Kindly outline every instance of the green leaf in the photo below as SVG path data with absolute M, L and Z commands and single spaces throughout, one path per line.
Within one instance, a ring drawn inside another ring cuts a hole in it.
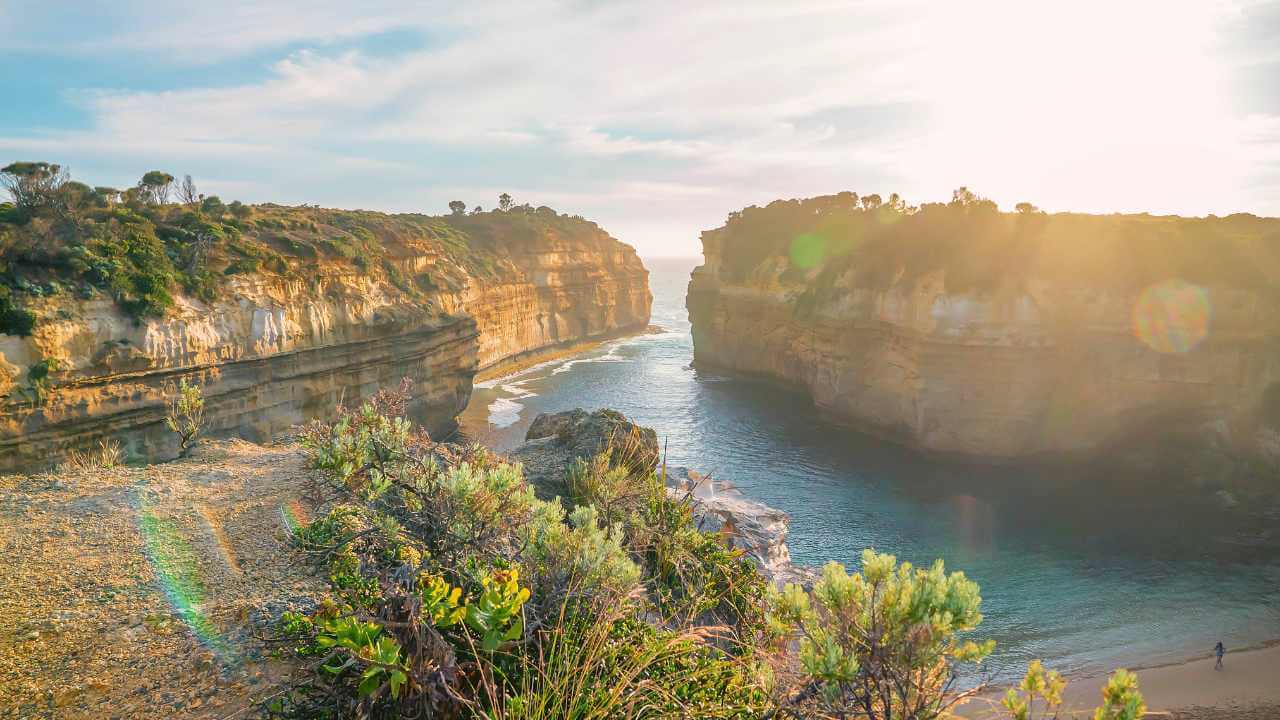
M 358 688 L 359 696 L 366 697 L 374 693 L 382 684 L 381 680 L 382 668 L 376 666 L 370 668 L 364 673 L 363 678 Z

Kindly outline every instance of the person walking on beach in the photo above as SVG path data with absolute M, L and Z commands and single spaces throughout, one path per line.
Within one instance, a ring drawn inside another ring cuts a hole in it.
M 1215 645 L 1214 651 L 1216 658 L 1215 670 L 1222 670 L 1223 666 L 1223 658 L 1225 651 L 1223 643 L 1220 641 Z

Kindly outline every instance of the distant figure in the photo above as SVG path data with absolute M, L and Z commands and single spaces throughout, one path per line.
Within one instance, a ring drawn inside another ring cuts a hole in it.
M 1215 670 L 1222 670 L 1223 666 L 1223 658 L 1225 651 L 1223 643 L 1220 641 L 1215 645 L 1214 651 L 1216 658 Z

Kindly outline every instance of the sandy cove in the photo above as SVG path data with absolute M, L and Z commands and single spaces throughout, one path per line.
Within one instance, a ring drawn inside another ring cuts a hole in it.
M 1182 663 L 1135 670 L 1148 707 L 1148 718 L 1168 717 L 1183 720 L 1256 720 L 1280 718 L 1280 644 L 1270 644 L 1265 647 L 1227 652 L 1222 671 L 1215 671 L 1213 657 L 1199 658 Z M 1100 694 L 1105 676 L 1071 678 L 1063 695 L 1062 718 L 1088 718 L 1100 700 Z M 970 719 L 1004 717 L 1003 713 L 991 711 L 993 704 L 996 710 L 1004 689 L 973 701 L 961 714 Z

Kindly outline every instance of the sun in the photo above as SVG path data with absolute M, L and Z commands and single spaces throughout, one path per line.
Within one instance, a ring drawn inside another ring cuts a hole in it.
M 1050 208 L 1107 212 L 1133 210 L 1201 214 L 1236 203 L 1249 165 L 1237 145 L 1239 133 L 1227 98 L 1227 69 L 1216 54 L 1221 6 L 1214 3 L 1082 0 L 1070 3 L 992 1 L 949 5 L 930 17 L 929 65 L 940 70 L 927 81 L 931 129 L 920 160 L 930 163 L 943 188 L 965 183 L 1009 205 L 1025 199 Z

